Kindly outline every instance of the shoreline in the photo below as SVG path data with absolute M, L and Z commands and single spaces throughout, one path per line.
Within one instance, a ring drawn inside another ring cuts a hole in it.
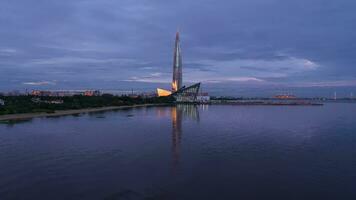
M 171 104 L 161 103 L 159 104 L 142 104 L 122 106 L 114 106 L 104 107 L 92 108 L 65 110 L 58 110 L 53 113 L 43 113 L 45 112 L 37 113 L 24 113 L 14 114 L 0 115 L 0 123 L 3 122 L 15 120 L 26 120 L 35 118 L 48 117 L 57 117 L 61 116 L 81 114 L 86 113 L 90 113 L 108 111 L 127 109 L 134 108 L 145 107 L 160 106 L 169 105 Z M 273 103 L 253 102 L 213 102 L 207 105 L 225 105 L 248 106 L 321 106 L 324 104 L 318 103 Z
M 115 106 L 105 107 L 91 108 L 72 110 L 62 110 L 56 111 L 53 113 L 30 113 L 16 114 L 0 115 L 0 122 L 4 122 L 14 120 L 25 120 L 34 118 L 49 117 L 55 117 L 62 116 L 79 114 L 86 113 L 90 113 L 108 111 L 126 109 L 144 107 L 158 106 L 167 105 L 165 104 L 137 104 L 139 105 L 121 106 Z
M 293 103 L 269 102 L 265 103 L 267 102 L 214 102 L 216 103 L 211 103 L 211 105 L 228 105 L 245 106 L 322 106 L 325 104 L 319 103 Z

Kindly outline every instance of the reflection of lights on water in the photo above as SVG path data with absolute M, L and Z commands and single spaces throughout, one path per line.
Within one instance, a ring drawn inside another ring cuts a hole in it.
M 203 111 L 207 111 L 209 107 L 209 105 L 207 104 L 203 104 L 199 106 L 201 107 Z
M 199 122 L 199 114 L 198 107 L 195 105 L 189 105 L 179 104 L 174 107 L 171 108 L 172 131 L 172 153 L 173 167 L 173 171 L 176 172 L 180 161 L 181 145 L 182 131 L 183 133 L 182 126 L 182 120 L 186 118 L 189 119 Z
M 168 110 L 164 107 L 157 107 L 156 111 L 156 115 L 158 118 L 167 117 L 169 116 Z
M 181 145 L 183 130 L 183 120 L 189 120 L 198 122 L 200 121 L 199 110 L 204 106 L 189 105 L 183 104 L 179 104 L 172 107 L 157 107 L 156 112 L 156 116 L 160 118 L 164 118 L 169 117 L 171 118 L 172 127 L 171 138 L 171 142 L 172 168 L 174 173 L 176 173 L 178 169 L 181 158 Z M 209 108 L 205 104 L 203 110 Z
M 180 148 L 182 129 L 182 117 L 181 110 L 180 110 L 176 107 L 172 107 L 171 111 L 172 129 L 172 150 L 173 166 L 173 170 L 176 171 L 176 169 L 179 163 L 180 157 Z

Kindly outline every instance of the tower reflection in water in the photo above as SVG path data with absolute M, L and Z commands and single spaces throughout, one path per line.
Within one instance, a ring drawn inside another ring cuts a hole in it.
M 178 168 L 180 160 L 181 155 L 181 142 L 183 130 L 182 127 L 182 121 L 185 119 L 189 119 L 194 121 L 199 122 L 199 114 L 198 107 L 195 105 L 183 104 L 179 104 L 171 108 L 172 131 L 172 149 L 173 167 L 173 171 L 176 172 Z

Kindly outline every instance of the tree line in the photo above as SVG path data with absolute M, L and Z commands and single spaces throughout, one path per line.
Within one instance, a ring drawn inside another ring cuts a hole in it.
M 109 94 L 104 94 L 100 96 L 85 96 L 79 95 L 64 97 L 55 97 L 45 96 L 41 97 L 28 95 L 18 96 L 0 96 L 0 100 L 1 99 L 5 101 L 5 105 L 3 106 L 0 105 L 0 115 L 9 114 L 30 113 L 34 113 L 43 112 L 52 113 L 58 110 L 69 110 L 76 109 L 95 108 L 113 106 L 123 106 L 145 104 L 166 104 L 173 103 L 174 99 L 171 97 L 150 97 L 148 98 L 139 96 L 135 97 L 125 96 L 116 96 Z M 53 101 L 59 101 L 62 103 L 48 103 Z

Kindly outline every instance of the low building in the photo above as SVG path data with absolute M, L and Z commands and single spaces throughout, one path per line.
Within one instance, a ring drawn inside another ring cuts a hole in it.
M 89 90 L 84 92 L 84 96 L 100 96 L 100 91 L 96 90 Z
M 188 87 L 183 86 L 182 88 L 177 91 L 171 94 L 175 98 L 176 102 L 183 103 L 196 103 L 198 102 L 197 98 L 199 91 L 200 87 L 200 83 L 197 83 Z
M 36 96 L 51 96 L 51 92 L 49 91 L 35 90 L 34 89 L 31 93 L 31 95 Z
M 283 94 L 281 95 L 277 95 L 273 97 L 276 99 L 296 99 L 297 97 L 293 95 L 289 94 Z
M 32 98 L 31 101 L 35 103 L 39 103 L 52 104 L 63 104 L 64 102 L 64 101 L 60 99 L 54 100 L 42 100 L 39 98 Z
M 72 96 L 78 95 L 89 96 L 100 96 L 101 94 L 99 90 L 95 90 L 79 91 L 81 90 L 75 91 L 70 90 L 68 91 L 51 91 L 37 90 L 33 90 L 29 95 L 42 97 L 47 96 L 57 97 Z
M 199 93 L 197 97 L 197 101 L 201 103 L 206 103 L 210 102 L 210 95 L 209 97 L 208 93 Z
M 62 104 L 65 102 L 62 100 L 53 100 L 51 101 L 45 101 L 45 103 L 50 104 Z
M 5 105 L 5 101 L 1 99 L 0 100 L 0 106 L 4 106 Z

